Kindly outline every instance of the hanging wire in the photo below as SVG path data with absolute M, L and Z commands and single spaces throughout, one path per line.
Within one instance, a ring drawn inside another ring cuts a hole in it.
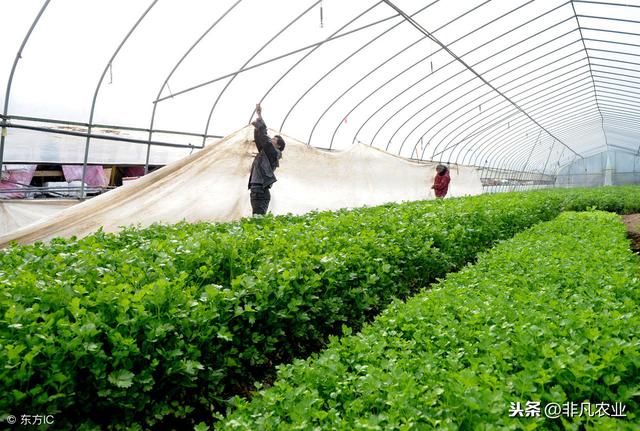
M 321 0 L 320 5 L 320 28 L 324 28 L 323 17 L 323 3 Z
M 113 76 L 112 69 L 112 65 L 110 62 L 109 66 L 109 70 L 110 78 L 109 84 L 113 84 Z
M 434 71 L 433 60 L 433 42 L 430 38 L 429 40 L 430 48 L 430 54 L 429 59 L 430 57 L 430 63 L 431 73 L 435 72 Z

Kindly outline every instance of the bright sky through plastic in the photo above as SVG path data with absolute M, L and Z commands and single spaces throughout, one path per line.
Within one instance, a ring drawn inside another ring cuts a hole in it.
M 617 85 L 624 79 L 637 89 L 640 37 L 635 35 L 640 21 L 640 1 L 628 2 L 628 7 L 556 0 L 480 0 L 420 2 L 399 0 L 393 2 L 417 21 L 538 122 L 543 130 L 402 18 L 384 2 L 368 0 L 322 0 L 322 27 L 320 8 L 314 1 L 260 0 L 233 0 L 159 0 L 128 40 L 108 70 L 98 96 L 94 122 L 127 126 L 150 127 L 153 105 L 164 82 L 184 54 L 226 10 L 232 9 L 180 64 L 161 93 L 153 128 L 225 135 L 248 124 L 254 104 L 264 97 L 264 114 L 269 126 L 318 147 L 347 148 L 356 140 L 401 155 L 471 164 L 536 169 L 563 165 L 581 155 L 588 156 L 615 144 L 631 152 L 637 149 L 636 107 L 627 88 Z M 87 122 L 96 85 L 113 52 L 152 1 L 144 0 L 52 0 L 23 52 L 12 86 L 9 114 Z M 4 52 L 0 58 L 0 102 L 4 102 L 6 83 L 16 51 L 43 2 L 39 0 L 1 0 L 3 22 L 0 32 Z M 176 96 L 170 95 L 264 62 L 259 67 Z M 269 60 L 359 28 L 312 51 L 307 49 L 275 61 Z

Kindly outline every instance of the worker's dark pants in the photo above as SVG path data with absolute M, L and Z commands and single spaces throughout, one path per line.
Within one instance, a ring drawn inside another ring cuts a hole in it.
M 261 214 L 263 215 L 267 213 L 268 208 L 271 196 L 268 188 L 260 187 L 255 187 L 251 186 L 250 198 L 253 212 L 253 214 Z

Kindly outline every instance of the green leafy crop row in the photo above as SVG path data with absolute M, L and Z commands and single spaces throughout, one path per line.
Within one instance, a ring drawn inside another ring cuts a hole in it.
M 344 325 L 357 329 L 384 308 L 394 297 L 403 298 L 474 259 L 477 253 L 540 221 L 551 219 L 565 209 L 598 208 L 619 211 L 637 211 L 640 206 L 640 189 L 631 187 L 594 190 L 564 190 L 411 203 L 306 215 L 242 220 L 235 223 L 158 225 L 145 229 L 129 228 L 117 235 L 99 233 L 80 240 L 57 239 L 46 245 L 16 246 L 0 252 L 0 409 L 0 413 L 45 411 L 67 424 L 94 423 L 125 428 L 138 424 L 183 428 L 188 421 L 197 422 L 210 417 L 232 395 L 249 393 L 255 382 L 268 381 L 276 365 L 321 349 L 330 335 L 340 333 Z
M 565 213 L 556 220 L 540 224 L 482 255 L 475 265 L 471 265 L 404 303 L 396 300 L 382 315 L 356 335 L 333 339 L 329 348 L 314 357 L 281 367 L 274 386 L 261 392 L 250 402 L 237 399 L 237 410 L 216 425 L 222 430 L 302 430 L 519 429 L 580 429 L 603 430 L 637 429 L 640 415 L 640 261 L 629 249 L 624 227 L 614 214 L 598 212 Z M 577 407 L 573 414 L 551 419 L 544 406 L 555 403 L 563 407 L 572 401 Z M 524 411 L 527 402 L 537 403 L 541 410 L 530 409 L 531 417 L 517 413 L 517 402 Z M 598 411 L 598 404 L 612 406 L 618 403 L 616 412 L 611 406 Z M 611 418 L 614 413 L 625 417 Z

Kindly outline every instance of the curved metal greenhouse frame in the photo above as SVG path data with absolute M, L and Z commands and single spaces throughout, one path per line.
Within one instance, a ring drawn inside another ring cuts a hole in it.
M 21 73 L 21 59 L 33 54 L 32 45 L 45 45 L 48 35 L 33 39 L 54 8 L 64 8 L 59 0 L 44 0 L 22 35 L 11 34 L 21 41 L 6 79 L 1 121 L 0 164 L 19 162 L 5 158 L 11 129 L 85 138 L 83 165 L 87 166 L 93 139 L 146 145 L 146 169 L 154 147 L 194 150 L 247 124 L 257 100 L 270 108 L 269 124 L 318 148 L 341 149 L 359 142 L 408 158 L 477 166 L 485 178 L 509 178 L 519 190 L 530 181 L 548 182 L 565 167 L 596 154 L 613 151 L 633 157 L 640 157 L 640 31 L 640 2 L 581 0 L 476 0 L 465 2 L 390 0 L 357 0 L 348 4 L 319 0 L 299 2 L 244 0 L 226 0 L 214 8 L 204 2 L 184 3 L 179 7 L 196 21 L 184 21 L 181 25 L 194 27 L 187 37 L 176 33 L 176 47 L 166 57 L 165 68 L 145 70 L 143 79 L 156 89 L 146 94 L 132 85 L 125 93 L 151 110 L 139 114 L 144 120 L 119 121 L 113 113 L 128 106 L 98 99 L 117 60 L 127 61 L 154 50 L 153 39 L 137 39 L 147 22 L 161 21 L 157 28 L 178 19 L 164 0 L 152 0 L 144 11 L 118 3 L 120 17 L 135 21 L 124 33 L 111 35 L 115 49 L 105 54 L 90 105 L 87 122 L 64 115 L 66 107 L 46 117 L 24 108 L 23 95 L 13 90 L 15 80 Z M 146 134 L 146 138 L 95 133 L 96 128 Z M 3 15 L 10 17 L 17 0 L 2 4 Z M 103 107 L 105 122 L 96 120 L 96 108 Z M 183 143 L 178 137 L 199 139 L 200 144 Z M 188 117 L 189 126 L 179 123 Z M 234 43 L 246 43 L 236 50 Z M 153 140 L 159 134 L 168 139 Z M 178 91 L 170 91 L 174 81 Z

